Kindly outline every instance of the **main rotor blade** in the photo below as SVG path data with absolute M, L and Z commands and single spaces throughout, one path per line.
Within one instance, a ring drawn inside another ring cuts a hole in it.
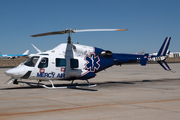
M 98 31 L 127 31 L 127 29 L 85 29 L 83 30 L 73 30 L 73 32 L 85 32 Z
M 44 33 L 33 35 L 30 36 L 33 37 L 37 37 L 51 35 L 64 34 L 68 33 L 83 32 L 99 31 L 127 31 L 127 29 L 86 29 L 82 30 L 72 29 L 65 29 L 67 30 L 57 31 Z
M 67 32 L 63 30 L 64 31 L 57 31 L 53 32 L 41 33 L 42 34 L 31 35 L 31 37 L 37 37 L 50 35 L 63 34 L 65 34 Z

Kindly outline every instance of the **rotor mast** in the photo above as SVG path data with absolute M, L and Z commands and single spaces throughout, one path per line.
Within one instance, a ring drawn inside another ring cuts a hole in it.
M 70 44 L 71 42 L 71 33 L 74 33 L 72 29 L 66 29 L 66 33 L 68 33 L 68 39 L 67 43 Z
M 68 32 L 68 39 L 67 43 L 70 44 L 71 42 L 70 32 L 69 34 Z

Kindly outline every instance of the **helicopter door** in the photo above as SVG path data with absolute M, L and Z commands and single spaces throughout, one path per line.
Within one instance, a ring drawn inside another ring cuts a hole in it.
M 52 57 L 51 56 L 50 61 L 49 63 L 52 65 L 49 65 L 50 70 L 50 74 L 53 74 L 50 76 L 53 76 L 49 78 L 54 79 L 63 79 L 65 77 L 66 63 L 66 59 L 62 58 L 56 58 Z
M 49 66 L 49 61 L 48 57 L 42 57 L 37 67 L 38 68 L 34 68 L 37 70 L 37 77 L 39 78 L 40 77 L 42 79 L 47 79 L 48 77 L 48 79 L 52 76 L 50 72 L 50 66 L 49 68 L 50 64 Z
M 56 73 L 56 78 L 60 79 L 65 77 L 66 63 L 66 59 L 62 58 L 55 58 L 54 72 Z

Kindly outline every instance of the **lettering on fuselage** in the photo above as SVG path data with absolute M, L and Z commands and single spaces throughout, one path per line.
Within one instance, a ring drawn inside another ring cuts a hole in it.
M 51 78 L 64 78 L 65 76 L 65 74 L 63 73 L 56 73 L 58 74 L 54 73 L 37 73 L 37 77 Z

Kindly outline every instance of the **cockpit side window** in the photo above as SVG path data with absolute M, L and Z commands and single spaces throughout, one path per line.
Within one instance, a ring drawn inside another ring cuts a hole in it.
M 48 66 L 48 58 L 44 58 L 46 57 L 42 58 L 38 66 L 38 68 L 47 68 Z
M 30 67 L 34 67 L 36 64 L 39 58 L 39 56 L 35 56 L 30 58 L 23 64 Z

